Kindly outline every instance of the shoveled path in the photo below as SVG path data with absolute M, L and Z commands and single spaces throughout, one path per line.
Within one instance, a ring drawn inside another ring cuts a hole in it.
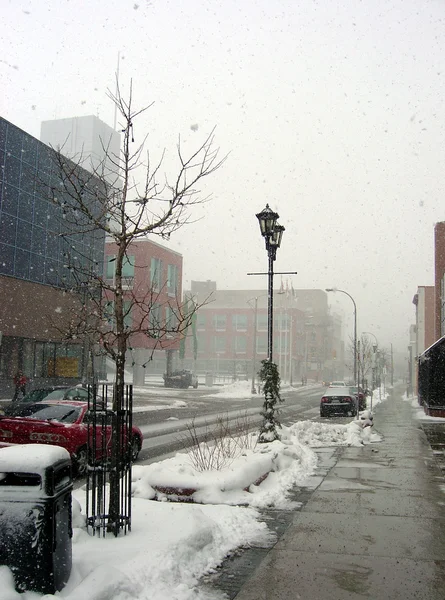
M 374 600 L 445 600 L 445 482 L 423 429 L 413 416 L 413 409 L 409 402 L 404 402 L 396 390 L 390 398 L 375 408 L 375 429 L 384 436 L 382 442 L 358 448 L 344 448 L 337 454 L 338 460 L 300 511 L 293 513 L 292 521 L 274 547 L 266 552 L 256 569 L 234 597 L 238 600 L 339 600 L 364 598 Z

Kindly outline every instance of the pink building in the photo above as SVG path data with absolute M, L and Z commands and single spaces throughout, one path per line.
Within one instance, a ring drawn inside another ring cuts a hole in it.
M 174 361 L 174 354 L 179 348 L 180 334 L 165 334 L 165 324 L 174 319 L 181 304 L 183 259 L 182 255 L 148 239 L 139 239 L 132 244 L 128 252 L 123 268 L 126 291 L 124 302 L 129 302 L 134 299 L 135 303 L 129 316 L 131 320 L 131 329 L 136 329 L 143 323 L 142 331 L 135 333 L 130 340 L 131 349 L 127 358 L 127 364 L 133 366 L 133 384 L 143 385 L 146 373 L 164 373 L 167 369 L 167 364 Z M 117 249 L 115 242 L 107 241 L 105 245 L 105 279 L 111 283 L 114 279 L 115 272 L 114 259 Z
M 434 235 L 435 274 L 435 340 L 437 340 L 445 334 L 445 222 L 439 222 L 435 224 Z

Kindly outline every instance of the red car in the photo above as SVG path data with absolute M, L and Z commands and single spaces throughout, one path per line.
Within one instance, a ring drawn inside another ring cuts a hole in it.
M 88 429 L 87 424 L 92 417 L 86 402 L 78 401 L 56 401 L 47 400 L 34 404 L 25 404 L 21 411 L 13 417 L 0 416 L 0 446 L 12 444 L 27 444 L 31 443 L 50 444 L 63 447 L 70 453 L 73 462 L 74 472 L 79 476 L 85 475 L 88 465 Z M 100 460 L 111 455 L 111 420 L 114 414 L 110 411 L 101 411 L 107 421 L 105 427 L 96 426 L 96 460 Z M 136 460 L 142 447 L 143 434 L 138 427 L 133 426 L 129 443 L 132 462 Z M 105 439 L 102 432 L 106 432 Z

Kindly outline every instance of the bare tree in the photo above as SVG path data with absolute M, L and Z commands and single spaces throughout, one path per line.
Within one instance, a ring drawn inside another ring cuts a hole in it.
M 125 272 L 131 246 L 139 240 L 155 235 L 167 240 L 177 230 L 190 222 L 192 208 L 209 200 L 209 196 L 203 195 L 198 185 L 220 167 L 226 158 L 219 158 L 219 151 L 214 145 L 214 130 L 191 155 L 185 156 L 179 139 L 177 146 L 178 168 L 172 180 L 162 173 L 164 155 L 153 165 L 144 149 L 146 140 L 135 146 L 134 130 L 137 120 L 150 106 L 138 110 L 133 108 L 132 85 L 126 100 L 117 85 L 116 93 L 107 92 L 119 114 L 123 139 L 122 149 L 119 156 L 112 153 L 106 140 L 101 140 L 105 158 L 99 165 L 87 164 L 84 157 L 75 160 L 64 157 L 63 150 L 54 153 L 57 175 L 48 192 L 52 201 L 63 210 L 63 227 L 61 235 L 66 241 L 67 288 L 81 297 L 81 310 L 73 314 L 66 337 L 88 340 L 91 345 L 95 344 L 114 361 L 116 373 L 113 410 L 120 411 L 124 397 L 126 352 L 137 335 L 145 335 L 155 340 L 155 346 L 162 346 L 173 333 L 177 335 L 186 330 L 199 306 L 189 304 L 185 310 L 179 297 L 168 301 L 168 318 L 162 318 L 156 310 L 162 289 L 149 285 L 147 289 L 128 289 Z M 105 239 L 115 242 L 114 280 L 104 278 L 104 264 L 98 264 L 78 241 L 85 233 L 103 243 Z M 117 488 L 110 475 L 110 522 L 116 517 L 113 498 Z M 142 186 L 135 180 L 142 171 L 144 175 Z
M 363 387 L 365 387 L 365 382 L 368 378 L 369 374 L 372 369 L 373 359 L 373 347 L 371 342 L 366 335 L 362 335 L 360 339 L 357 342 L 357 372 L 359 384 Z M 354 360 L 354 341 L 352 337 L 350 337 L 350 341 L 348 349 L 348 353 L 352 363 L 346 363 L 347 367 L 353 370 Z

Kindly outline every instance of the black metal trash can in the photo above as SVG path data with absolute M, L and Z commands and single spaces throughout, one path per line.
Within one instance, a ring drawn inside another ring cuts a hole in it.
M 0 564 L 9 566 L 13 574 L 17 591 L 31 590 L 45 594 L 52 594 L 62 589 L 69 579 L 72 565 L 72 500 L 71 496 L 72 486 L 71 463 L 70 455 L 65 449 L 50 445 L 29 444 L 5 447 L 0 449 Z

